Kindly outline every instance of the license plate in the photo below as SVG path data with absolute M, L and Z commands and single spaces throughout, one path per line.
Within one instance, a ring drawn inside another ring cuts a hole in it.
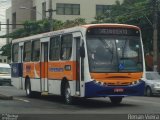
M 124 92 L 124 89 L 122 88 L 116 88 L 115 87 L 114 92 Z

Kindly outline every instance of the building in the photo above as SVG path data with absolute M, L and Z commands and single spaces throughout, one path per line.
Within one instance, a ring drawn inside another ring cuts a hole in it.
M 6 34 L 8 34 L 12 32 L 12 26 L 8 25 L 12 23 L 12 19 L 11 10 L 12 12 L 11 6 L 10 8 L 6 9 L 6 25 L 7 23 L 6 30 Z M 6 43 L 9 43 L 11 39 L 10 38 L 6 38 Z
M 115 4 L 116 0 L 66 0 L 68 1 L 64 0 L 12 0 L 11 4 L 11 8 L 7 9 L 6 12 L 6 23 L 10 24 L 14 24 L 12 26 L 8 26 L 6 32 L 9 33 L 19 28 L 21 28 L 24 26 L 15 24 L 22 24 L 24 21 L 29 20 L 39 20 L 50 17 L 49 16 L 49 12 L 47 12 L 50 8 L 55 11 L 52 12 L 52 19 L 55 19 L 63 21 L 76 19 L 77 18 L 84 18 L 88 24 L 89 23 L 93 21 L 94 21 L 95 16 L 98 15 L 102 14 L 105 12 L 109 12 L 109 10 L 110 6 Z M 122 3 L 124 1 L 122 0 L 118 0 Z M 89 4 L 89 8 L 88 6 Z
M 29 10 L 22 10 L 21 8 L 22 6 L 26 6 L 28 8 L 32 8 L 33 3 L 32 0 L 12 0 L 11 3 L 11 7 L 6 10 L 6 25 L 7 23 L 6 29 L 7 27 L 6 31 L 6 34 L 12 33 L 13 31 L 23 27 L 24 26 L 20 24 L 22 24 L 27 20 L 31 20 L 31 11 Z M 8 43 L 12 40 L 9 38 L 7 38 L 7 43 Z
M 102 14 L 105 12 L 109 12 L 110 8 L 110 6 L 115 4 L 116 0 L 69 0 L 33 0 L 33 9 L 40 12 L 38 12 L 36 12 L 36 20 L 40 20 L 46 17 L 49 17 L 49 13 L 44 11 L 48 11 L 51 6 L 53 10 L 55 10 L 52 14 L 52 19 L 55 19 L 64 21 L 68 20 L 72 20 L 76 18 L 83 18 L 89 23 L 95 20 L 95 16 Z M 122 3 L 124 1 L 122 0 L 118 0 Z M 52 6 L 51 4 L 50 6 L 51 2 L 52 1 Z M 39 13 L 40 13 L 42 14 L 40 15 Z
M 33 4 L 32 0 L 12 0 L 11 5 L 11 10 L 12 14 L 11 12 L 12 20 L 12 25 L 13 23 L 12 28 L 12 30 L 17 29 L 23 27 L 22 25 L 15 25 L 17 24 L 21 24 L 25 22 L 27 20 L 31 20 L 31 11 L 29 10 L 22 10 L 21 7 L 25 6 L 27 8 L 31 8 L 31 7 Z

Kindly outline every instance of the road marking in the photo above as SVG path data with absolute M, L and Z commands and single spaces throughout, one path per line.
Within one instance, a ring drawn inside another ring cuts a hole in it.
M 20 101 L 27 102 L 27 103 L 31 101 L 23 99 L 18 98 L 14 98 L 14 100 L 19 100 Z

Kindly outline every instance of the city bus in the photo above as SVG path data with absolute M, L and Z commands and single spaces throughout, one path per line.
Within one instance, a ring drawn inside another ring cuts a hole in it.
M 144 92 L 144 88 L 145 84 L 143 79 L 145 75 L 144 72 L 145 70 L 144 55 L 141 32 L 140 28 L 136 26 L 124 24 L 90 24 L 54 31 L 17 39 L 12 40 L 12 57 L 11 61 L 12 71 L 12 84 L 17 88 L 26 90 L 26 96 L 30 97 L 34 97 L 36 91 L 44 95 L 59 95 L 63 96 L 64 100 L 67 104 L 71 104 L 75 98 L 109 97 L 111 102 L 112 103 L 117 104 L 121 103 L 122 99 L 127 96 L 141 96 Z

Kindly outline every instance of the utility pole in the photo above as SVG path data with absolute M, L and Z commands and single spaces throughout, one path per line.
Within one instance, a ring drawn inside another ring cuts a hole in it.
M 158 35 L 157 31 L 159 30 L 157 30 L 158 18 L 157 14 L 158 8 L 158 1 L 156 0 L 151 1 L 153 2 L 153 16 L 154 14 L 153 21 L 153 70 L 156 71 L 157 71 L 158 61 Z
M 53 28 L 53 24 L 52 21 L 53 23 L 52 18 L 53 14 L 51 13 L 53 12 L 52 5 L 52 0 L 49 0 L 49 8 L 47 12 L 49 12 L 49 16 L 50 26 L 50 31 L 54 30 L 51 28 Z

